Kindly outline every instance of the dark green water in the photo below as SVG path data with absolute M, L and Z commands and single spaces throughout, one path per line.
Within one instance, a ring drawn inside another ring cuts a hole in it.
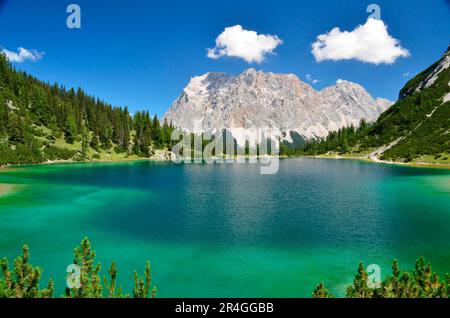
M 359 262 L 381 265 L 383 275 L 390 273 L 391 260 L 398 258 L 402 267 L 412 268 L 415 258 L 425 255 L 440 273 L 450 272 L 450 171 L 380 165 L 354 161 L 296 159 L 281 161 L 279 174 L 273 175 L 260 175 L 258 165 L 176 165 L 169 163 L 140 162 L 115 164 L 79 164 L 26 167 L 0 173 L 0 183 L 18 185 L 16 191 L 0 198 L 0 256 L 14 257 L 19 254 L 21 245 L 26 243 L 30 245 L 33 263 L 44 268 L 44 278 L 54 277 L 60 294 L 65 286 L 65 269 L 72 261 L 72 250 L 85 235 L 89 237 L 104 268 L 108 267 L 111 260 L 116 260 L 119 267 L 119 281 L 127 292 L 131 292 L 134 268 L 142 271 L 147 258 L 152 262 L 154 281 L 158 288 L 160 297 L 308 297 L 319 282 L 323 280 L 336 295 L 342 296 L 347 285 L 351 283 Z

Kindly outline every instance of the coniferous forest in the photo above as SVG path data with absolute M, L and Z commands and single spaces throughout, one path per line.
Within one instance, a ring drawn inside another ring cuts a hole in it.
M 345 127 L 336 132 L 331 132 L 328 137 L 323 140 L 314 140 L 307 142 L 301 147 L 297 149 L 284 149 L 287 155 L 319 155 L 329 153 L 345 154 L 350 153 L 364 153 L 392 143 L 392 147 L 384 152 L 380 159 L 387 160 L 409 162 L 417 158 L 428 156 L 433 159 L 443 162 L 450 162 L 450 101 L 443 100 L 444 96 L 449 93 L 450 73 L 450 68 L 444 69 L 439 73 L 433 84 L 422 89 L 421 84 L 427 78 L 431 77 L 437 65 L 450 54 L 450 47 L 441 59 L 406 83 L 400 92 L 398 101 L 379 117 L 377 121 L 369 125 L 363 120 L 358 128 L 352 127 Z
M 170 148 L 170 138 L 173 128 L 171 123 L 160 121 L 156 115 L 152 116 L 148 111 L 140 111 L 132 115 L 126 107 L 115 107 L 97 98 L 87 95 L 80 87 L 76 90 L 72 88 L 68 89 L 61 85 L 45 83 L 23 72 L 19 72 L 12 67 L 4 55 L 0 54 L 0 165 L 13 164 L 31 164 L 59 160 L 106 160 L 123 159 L 130 156 L 146 158 L 150 157 L 156 149 Z

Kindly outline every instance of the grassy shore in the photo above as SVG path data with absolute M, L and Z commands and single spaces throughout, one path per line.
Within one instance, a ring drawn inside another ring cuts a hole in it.
M 368 157 L 369 152 L 365 153 L 356 153 L 344 154 L 330 153 L 321 155 L 313 156 L 301 156 L 303 157 L 316 158 L 327 159 L 350 160 L 356 160 L 369 162 L 373 163 L 384 164 L 389 164 L 406 166 L 411 167 L 423 168 L 446 169 L 450 169 L 450 162 L 445 162 L 442 160 L 437 160 L 430 156 L 425 156 L 417 158 L 410 162 L 405 162 L 385 161 L 381 160 L 375 161 Z
M 410 162 L 403 162 L 385 161 L 381 160 L 375 161 L 368 157 L 369 151 L 368 152 L 341 154 L 335 153 L 331 153 L 314 156 L 309 156 L 305 155 L 289 157 L 290 156 L 280 156 L 279 159 L 285 159 L 298 157 L 326 159 L 349 160 L 355 160 L 381 164 L 389 164 L 406 166 L 410 167 L 442 169 L 450 169 L 450 162 L 444 162 L 441 160 L 437 160 L 430 156 L 424 156 L 416 159 Z M 145 158 L 134 155 L 130 155 L 113 153 L 107 153 L 103 152 L 100 159 L 92 159 L 84 161 L 62 160 L 49 161 L 37 164 L 38 165 L 73 163 L 118 163 L 123 162 L 146 161 L 162 161 L 162 159 L 149 158 Z M 5 172 L 10 172 L 14 170 L 14 167 L 19 167 L 19 165 L 12 165 L 10 166 L 0 166 L 0 173 Z M 244 156 L 245 159 L 248 159 L 248 156 Z M 1 194 L 1 187 L 0 189 L 0 196 Z M 239 157 L 235 157 L 236 160 Z

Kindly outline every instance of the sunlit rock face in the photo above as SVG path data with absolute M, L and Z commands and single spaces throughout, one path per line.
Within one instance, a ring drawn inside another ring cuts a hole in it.
M 391 106 L 392 102 L 382 98 L 375 99 L 360 85 L 343 80 L 337 81 L 336 85 L 317 91 L 293 74 L 278 74 L 262 72 L 250 68 L 238 76 L 234 76 L 223 73 L 209 73 L 193 78 L 173 104 L 164 117 L 175 126 L 192 132 L 211 131 L 226 129 L 230 131 L 241 145 L 245 135 L 252 135 L 255 130 L 268 128 L 286 140 L 291 141 L 291 133 L 295 132 L 305 139 L 320 138 L 326 137 L 328 133 L 350 125 L 358 126 L 362 118 L 369 122 L 375 121 L 381 113 Z

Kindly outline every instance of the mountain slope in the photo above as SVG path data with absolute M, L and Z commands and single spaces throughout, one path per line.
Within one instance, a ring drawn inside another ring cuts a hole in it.
M 292 135 L 297 134 L 306 140 L 325 137 L 329 132 L 348 125 L 358 126 L 361 120 L 375 121 L 381 113 L 389 107 L 392 103 L 386 100 L 372 98 L 362 86 L 347 81 L 339 80 L 335 86 L 329 87 L 319 92 L 300 80 L 294 74 L 279 74 L 260 72 L 250 69 L 237 76 L 233 76 L 222 73 L 210 73 L 193 78 L 165 115 L 165 119 L 172 122 L 174 126 L 194 132 L 221 129 L 226 129 L 230 131 L 241 146 L 244 142 L 241 137 L 244 131 L 256 128 L 271 128 L 292 143 Z
M 359 154 L 370 152 L 367 156 L 376 161 L 381 160 L 407 162 L 411 161 L 422 162 L 438 162 L 442 163 L 449 162 L 450 152 L 450 47 L 437 62 L 413 78 L 401 89 L 398 101 L 380 116 L 372 126 L 361 129 L 357 132 L 344 128 L 337 133 L 330 134 L 325 140 L 309 143 L 297 153 L 315 154 L 336 153 L 352 155 L 350 153 Z
M 379 146 L 398 140 L 392 147 L 380 154 L 382 159 L 389 160 L 409 160 L 426 155 L 438 156 L 443 153 L 450 152 L 450 69 L 450 47 L 438 62 L 408 82 L 401 91 L 399 101 L 381 116 L 368 134 L 368 140 L 374 140 L 375 145 Z
M 169 147 L 172 127 L 165 123 L 161 125 L 156 115 L 152 120 L 148 112 L 136 112 L 132 117 L 126 108 L 115 107 L 100 100 L 86 94 L 81 90 L 67 89 L 57 84 L 49 85 L 23 72 L 16 71 L 7 61 L 4 55 L 0 53 L 0 165 L 38 163 L 57 160 L 122 160 L 130 156 L 139 157 L 148 157 L 154 154 L 153 149 Z

